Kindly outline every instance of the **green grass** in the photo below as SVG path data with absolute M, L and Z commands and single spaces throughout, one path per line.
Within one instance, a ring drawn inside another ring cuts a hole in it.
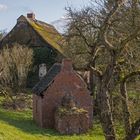
M 104 138 L 100 125 L 96 124 L 93 129 L 88 132 L 87 134 L 79 135 L 75 135 L 71 136 L 61 135 L 55 131 L 53 130 L 40 129 L 33 121 L 32 119 L 32 115 L 31 110 L 24 111 L 20 112 L 8 111 L 9 110 L 0 109 L 0 140 L 104 140 Z
M 39 128 L 35 123 L 32 118 L 32 111 L 30 110 L 22 111 L 18 111 L 6 110 L 1 107 L 1 103 L 3 99 L 3 98 L 0 97 L 0 140 L 105 140 L 100 124 L 96 121 L 93 125 L 93 129 L 88 132 L 88 133 L 80 135 L 75 135 L 71 136 L 61 135 L 54 130 L 48 130 Z M 115 123 L 115 127 L 116 126 L 118 140 L 121 140 L 124 136 L 124 132 L 123 125 L 119 123 Z M 139 137 L 135 140 L 140 140 L 140 135 Z M 97 120 L 96 118 L 93 119 Z

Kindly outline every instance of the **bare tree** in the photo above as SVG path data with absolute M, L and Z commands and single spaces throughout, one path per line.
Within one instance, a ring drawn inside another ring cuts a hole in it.
M 110 102 L 110 96 L 111 94 L 110 87 L 114 87 L 115 84 L 111 82 L 117 74 L 119 78 L 123 74 L 125 69 L 128 73 L 135 69 L 139 66 L 137 65 L 135 66 L 133 62 L 139 63 L 136 62 L 135 55 L 131 54 L 131 51 L 137 48 L 140 32 L 139 19 L 140 21 L 140 12 L 139 5 L 138 1 L 135 1 L 135 10 L 132 10 L 134 7 L 133 1 L 115 0 L 103 0 L 101 1 L 92 1 L 90 6 L 85 7 L 79 11 L 71 9 L 72 8 L 67 8 L 68 12 L 68 18 L 69 22 L 68 27 L 68 41 L 75 40 L 79 40 L 90 50 L 87 52 L 90 56 L 90 59 L 88 60 L 88 64 L 86 69 L 92 69 L 93 74 L 98 77 L 97 86 L 97 90 L 96 94 L 98 105 L 100 118 L 106 140 L 113 140 L 117 139 L 116 137 Z

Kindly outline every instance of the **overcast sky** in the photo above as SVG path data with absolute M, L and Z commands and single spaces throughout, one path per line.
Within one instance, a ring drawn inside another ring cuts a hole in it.
M 14 26 L 16 23 L 16 19 L 21 15 L 25 15 L 29 12 L 34 12 L 36 16 L 36 19 L 44 21 L 48 23 L 50 23 L 56 20 L 58 20 L 66 14 L 65 7 L 70 6 L 72 5 L 73 7 L 78 8 L 79 8 L 87 4 L 89 0 L 0 0 L 0 30 L 4 29 L 8 29 L 9 30 L 14 27 Z

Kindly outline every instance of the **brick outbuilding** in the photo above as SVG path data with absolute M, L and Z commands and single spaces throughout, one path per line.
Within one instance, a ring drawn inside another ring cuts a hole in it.
M 92 125 L 93 115 L 93 109 L 92 98 L 83 79 L 73 70 L 72 63 L 69 59 L 64 59 L 66 60 L 63 60 L 62 64 L 57 64 L 59 63 L 54 64 L 47 74 L 33 89 L 33 118 L 38 125 L 43 128 L 55 128 L 56 124 L 55 123 L 55 117 L 56 111 L 62 104 L 62 102 L 65 96 L 69 95 L 74 98 L 73 99 L 75 103 L 76 108 L 84 109 L 87 113 L 88 117 L 87 122 L 88 120 L 87 124 L 89 124 L 89 129 Z

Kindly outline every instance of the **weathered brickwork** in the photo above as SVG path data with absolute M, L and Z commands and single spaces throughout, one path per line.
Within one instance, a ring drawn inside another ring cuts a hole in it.
M 69 117 L 68 116 L 63 118 L 63 122 L 64 121 L 72 119 L 75 123 L 81 122 L 83 123 L 79 125 L 85 125 L 85 130 L 77 130 L 77 133 L 79 133 L 79 131 L 84 132 L 88 128 L 92 126 L 93 114 L 93 108 L 92 99 L 82 78 L 73 70 L 71 61 L 69 60 L 64 60 L 61 67 L 61 71 L 56 75 L 52 82 L 42 94 L 41 93 L 42 97 L 38 95 L 33 95 L 34 105 L 33 103 L 34 114 L 33 112 L 34 119 L 40 127 L 47 128 L 55 128 L 55 114 L 56 110 L 62 103 L 62 99 L 68 94 L 72 95 L 74 97 L 75 103 L 77 108 L 81 108 L 87 111 L 87 114 L 79 114 L 78 117 L 73 116 Z M 74 127 L 77 127 L 73 125 L 75 124 L 70 124 Z M 59 119 L 58 119 L 59 121 L 61 120 Z

